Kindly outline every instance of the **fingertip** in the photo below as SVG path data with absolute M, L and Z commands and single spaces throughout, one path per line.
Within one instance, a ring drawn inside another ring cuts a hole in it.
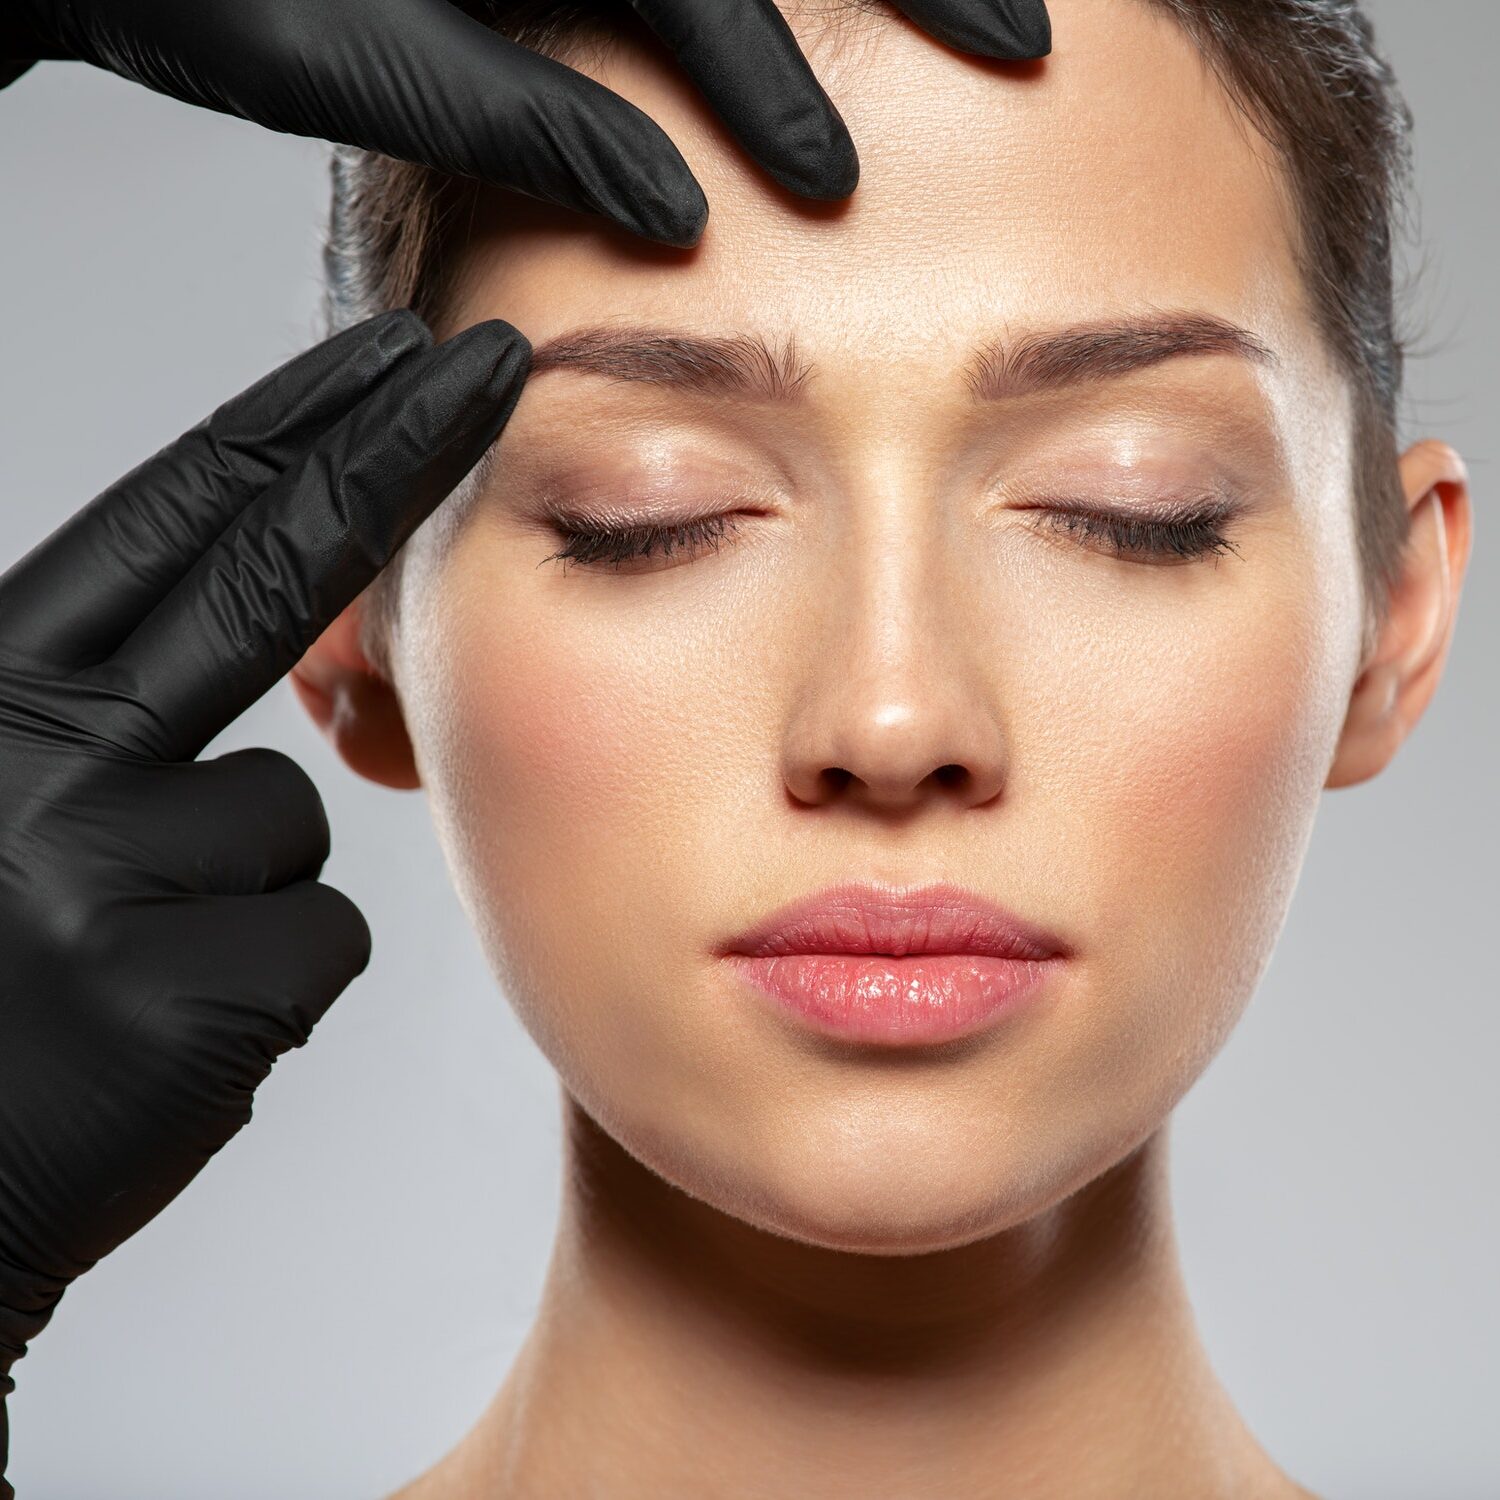
M 491 384 L 493 389 L 506 390 L 520 387 L 525 381 L 529 373 L 532 356 L 532 346 L 521 335 L 515 334 L 514 338 L 504 349 L 497 360 Z
M 370 319 L 367 326 L 375 330 L 376 341 L 382 352 L 393 358 L 430 346 L 433 340 L 431 331 L 417 313 L 408 306 L 389 310 Z
M 521 396 L 531 364 L 532 345 L 519 330 L 503 319 L 494 318 L 470 325 L 436 347 L 426 373 L 421 376 L 414 399 L 431 414 L 430 419 L 437 424 L 431 442 L 434 458 L 442 468 L 459 464 L 446 487 L 450 490 L 506 425 Z
M 808 154 L 794 167 L 768 167 L 774 177 L 787 189 L 807 198 L 823 201 L 834 201 L 846 198 L 854 192 L 859 182 L 860 166 L 857 149 L 841 122 L 836 130 L 831 129 L 826 143 L 817 152 Z
M 365 934 L 362 946 L 356 948 L 356 966 L 354 970 L 354 977 L 358 977 L 368 971 L 373 955 L 373 947 L 374 943 L 373 932 L 368 923 L 361 912 L 361 920 L 364 924 Z
M 350 328 L 337 337 L 350 340 L 353 345 L 353 357 L 366 382 L 374 382 L 384 379 L 414 356 L 432 345 L 433 339 L 424 322 L 411 309 L 399 308 L 377 314 Z
M 373 931 L 361 907 L 341 889 L 319 882 L 321 889 L 340 914 L 343 924 L 343 952 L 345 977 L 339 985 L 336 993 L 341 993 L 353 979 L 364 973 L 369 966 L 373 952 Z M 337 930 L 337 922 L 330 924 L 333 931 Z
M 557 202 L 605 217 L 633 235 L 678 248 L 691 248 L 701 239 L 710 211 L 704 192 L 675 143 L 648 114 L 604 85 L 569 68 L 561 67 L 555 83 L 574 111 L 571 130 L 559 131 L 572 177 L 566 193 L 549 193 Z
M 1053 46 L 1050 17 L 1044 0 L 1011 0 L 1001 8 L 1004 12 L 995 30 L 995 41 L 999 50 L 993 54 L 999 58 L 1021 61 L 1037 60 L 1050 54 Z
M 971 54 L 1009 61 L 1032 61 L 1049 55 L 1052 48 L 1051 22 L 1044 0 L 919 0 L 896 0 L 903 10 L 940 41 Z
M 496 366 L 496 375 L 508 378 L 524 375 L 529 367 L 533 351 L 531 343 L 521 331 L 504 319 L 489 319 L 489 326 L 494 330 L 493 337 L 499 341 L 501 346 Z
M 650 240 L 678 248 L 693 248 L 700 241 L 709 217 L 708 201 L 697 181 L 689 173 L 673 192 L 664 192 L 655 203 L 627 202 L 615 216 L 623 227 Z
M 1049 13 L 1043 0 L 1034 0 L 1031 5 L 1022 7 L 1017 23 L 1018 31 L 1018 45 L 1023 49 L 1017 55 L 1019 60 L 1035 60 L 1049 55 L 1052 49 L 1052 31 Z
M 529 341 L 509 323 L 498 319 L 490 321 L 495 331 L 493 336 L 500 344 L 494 362 L 487 388 L 490 395 L 497 402 L 502 422 L 507 420 L 519 398 L 529 373 L 532 357 L 532 347 Z
M 493 318 L 471 325 L 448 341 L 449 345 L 463 345 L 463 352 L 454 349 L 454 356 L 466 359 L 471 358 L 485 369 L 483 382 L 492 389 L 501 390 L 522 382 L 528 372 L 533 351 L 530 342 L 515 326 L 501 318 Z

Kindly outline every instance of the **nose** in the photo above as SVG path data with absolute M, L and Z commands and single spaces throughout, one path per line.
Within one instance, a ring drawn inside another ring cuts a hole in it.
M 959 582 L 964 570 L 947 571 L 936 551 L 888 532 L 883 546 L 867 537 L 868 545 L 844 553 L 837 581 L 822 592 L 822 607 L 806 620 L 797 691 L 783 741 L 783 779 L 788 792 L 802 804 L 821 807 L 841 801 L 888 813 L 911 813 L 933 802 L 959 808 L 983 805 L 1000 795 L 1006 780 L 1007 749 L 992 672 L 986 672 L 983 633 L 975 630 L 972 585 Z

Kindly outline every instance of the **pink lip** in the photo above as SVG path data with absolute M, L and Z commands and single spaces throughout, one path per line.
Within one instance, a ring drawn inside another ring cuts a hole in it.
M 793 903 L 728 944 L 723 956 L 761 992 L 793 1012 L 819 1032 L 849 1040 L 892 1045 L 931 1044 L 967 1035 L 1007 1014 L 1035 993 L 1068 949 L 1060 940 L 979 896 L 947 883 L 904 889 L 849 882 Z

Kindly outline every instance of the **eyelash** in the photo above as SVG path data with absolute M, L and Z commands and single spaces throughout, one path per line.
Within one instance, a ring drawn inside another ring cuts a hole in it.
M 1076 507 L 1034 508 L 1054 528 L 1088 540 L 1106 542 L 1116 556 L 1145 556 L 1166 564 L 1190 562 L 1201 557 L 1239 551 L 1219 529 L 1233 509 L 1217 499 L 1167 519 L 1151 520 Z M 722 513 L 697 520 L 672 524 L 647 524 L 613 529 L 576 527 L 557 522 L 559 531 L 568 539 L 566 546 L 543 561 L 561 560 L 589 566 L 601 564 L 615 568 L 637 557 L 670 556 L 674 550 L 696 553 L 701 545 L 711 542 L 715 552 L 722 537 L 739 529 L 731 514 Z
M 583 528 L 556 521 L 558 531 L 568 539 L 567 546 L 543 561 L 559 560 L 587 565 L 604 564 L 617 568 L 623 563 L 637 557 L 648 557 L 659 553 L 669 557 L 673 549 L 697 551 L 701 544 L 712 541 L 717 552 L 717 542 L 725 533 L 737 530 L 735 519 L 725 512 L 682 523 L 647 524 L 618 528 Z
M 1091 510 L 1083 506 L 1065 505 L 1041 510 L 1052 528 L 1107 542 L 1115 556 L 1146 556 L 1164 564 L 1180 564 L 1229 551 L 1239 555 L 1237 547 L 1219 529 L 1233 514 L 1234 507 L 1220 499 L 1210 499 L 1173 516 L 1153 519 Z

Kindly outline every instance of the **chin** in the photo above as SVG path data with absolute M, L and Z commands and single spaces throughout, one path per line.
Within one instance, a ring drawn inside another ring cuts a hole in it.
M 754 1127 L 712 1143 L 688 1140 L 624 1142 L 634 1155 L 659 1176 L 710 1207 L 767 1233 L 834 1251 L 887 1256 L 912 1256 L 954 1249 L 1010 1230 L 1047 1210 L 1100 1168 L 1034 1157 L 1035 1146 L 1016 1135 L 979 1128 L 964 1132 L 956 1145 L 952 1119 L 927 1118 L 919 1109 L 894 1116 L 853 1106 L 819 1122 L 793 1116 L 757 1121 Z
M 926 1184 L 919 1199 L 901 1189 L 901 1185 L 887 1181 L 875 1192 L 851 1195 L 834 1182 L 809 1195 L 776 1191 L 777 1185 L 766 1184 L 760 1200 L 737 1207 L 737 1216 L 768 1233 L 831 1251 L 875 1256 L 908 1257 L 956 1249 L 999 1234 L 1030 1216 L 1010 1214 L 993 1196 L 977 1188 L 964 1193 L 945 1193 Z

